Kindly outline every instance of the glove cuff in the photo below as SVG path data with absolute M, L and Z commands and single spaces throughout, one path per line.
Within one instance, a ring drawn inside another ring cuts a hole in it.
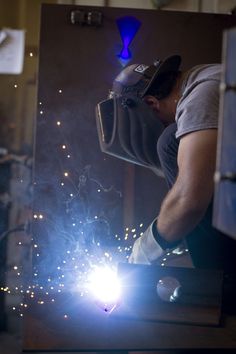
M 152 233 L 156 241 L 161 247 L 164 250 L 173 249 L 177 247 L 181 241 L 181 240 L 176 241 L 172 242 L 169 242 L 164 239 L 161 235 L 158 230 L 157 223 L 157 218 L 152 224 Z

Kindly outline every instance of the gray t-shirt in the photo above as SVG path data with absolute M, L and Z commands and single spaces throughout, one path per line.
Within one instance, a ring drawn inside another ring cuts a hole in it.
M 209 65 L 200 65 L 193 68 L 187 73 L 187 76 L 182 85 L 182 95 L 178 103 L 175 117 L 177 125 L 176 139 L 188 133 L 200 130 L 218 128 L 219 100 L 219 87 L 221 75 L 221 64 L 211 64 Z

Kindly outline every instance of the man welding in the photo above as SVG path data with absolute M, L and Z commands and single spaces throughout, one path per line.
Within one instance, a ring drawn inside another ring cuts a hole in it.
M 109 99 L 97 105 L 97 122 L 102 150 L 125 159 L 151 168 L 155 171 L 163 172 L 168 185 L 169 191 L 162 203 L 159 214 L 140 238 L 135 241 L 129 262 L 145 264 L 155 264 L 166 251 L 174 248 L 184 239 L 187 243 L 192 260 L 195 267 L 208 269 L 222 269 L 227 273 L 233 273 L 235 268 L 236 242 L 227 236 L 216 230 L 212 225 L 212 204 L 214 188 L 214 175 L 216 160 L 216 152 L 219 106 L 219 89 L 221 70 L 221 64 L 199 65 L 185 72 L 180 72 L 181 56 L 175 55 L 163 61 L 157 61 L 151 66 L 134 64 L 127 67 L 115 78 Z M 115 134 L 109 134 L 109 119 L 112 115 L 114 120 L 112 128 Z

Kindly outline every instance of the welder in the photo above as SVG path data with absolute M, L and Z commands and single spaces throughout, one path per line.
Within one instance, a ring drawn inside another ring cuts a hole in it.
M 221 74 L 221 64 L 208 64 L 196 66 L 186 71 L 180 71 L 181 57 L 176 54 L 164 60 L 156 60 L 153 65 L 133 64 L 125 67 L 115 79 L 108 99 L 97 104 L 97 125 L 102 150 L 127 160 L 150 168 L 159 175 L 164 174 L 169 190 L 162 203 L 159 214 L 139 239 L 135 241 L 129 260 L 130 263 L 156 264 L 165 252 L 174 248 L 184 240 L 187 244 L 194 266 L 199 268 L 212 269 L 223 269 L 227 274 L 235 272 L 236 241 L 215 229 L 212 225 L 212 217 L 214 186 L 219 107 L 219 89 Z

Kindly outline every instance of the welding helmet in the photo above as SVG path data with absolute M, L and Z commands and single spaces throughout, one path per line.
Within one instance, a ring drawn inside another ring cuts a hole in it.
M 156 147 L 158 138 L 162 134 L 164 127 L 151 108 L 143 101 L 143 97 L 148 94 L 152 84 L 157 82 L 158 78 L 163 74 L 170 72 L 177 72 L 179 68 L 181 60 L 180 56 L 176 55 L 170 57 L 163 61 L 157 60 L 150 67 L 143 64 L 133 64 L 124 68 L 121 72 L 115 79 L 111 90 L 108 99 L 98 103 L 96 107 L 96 120 L 100 146 L 102 151 L 125 160 L 131 162 L 153 169 L 157 174 L 162 175 L 161 168 Z

